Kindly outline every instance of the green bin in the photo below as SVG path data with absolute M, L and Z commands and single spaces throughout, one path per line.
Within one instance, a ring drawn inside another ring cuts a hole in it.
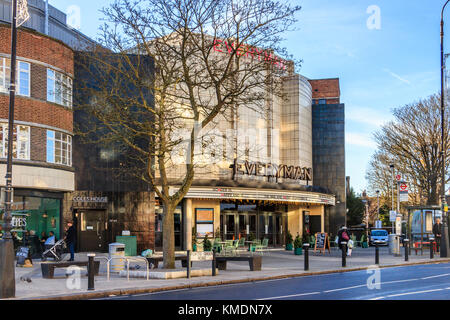
M 136 236 L 116 236 L 116 242 L 125 244 L 125 256 L 137 256 L 137 240 Z

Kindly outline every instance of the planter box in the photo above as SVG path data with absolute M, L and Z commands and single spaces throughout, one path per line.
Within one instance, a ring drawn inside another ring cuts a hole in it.
M 286 250 L 288 251 L 292 251 L 293 249 L 293 245 L 291 244 L 286 244 Z
M 294 254 L 297 255 L 302 255 L 302 248 L 295 248 L 294 250 Z

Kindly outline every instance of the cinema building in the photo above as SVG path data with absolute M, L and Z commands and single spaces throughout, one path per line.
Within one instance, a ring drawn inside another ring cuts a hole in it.
M 270 246 L 281 246 L 285 244 L 285 235 L 288 230 L 293 236 L 319 232 L 337 233 L 338 226 L 345 223 L 345 172 L 344 105 L 340 103 L 339 79 L 310 80 L 294 72 L 292 63 L 272 56 L 266 75 L 271 78 L 270 70 L 276 71 L 276 80 L 281 86 L 281 95 L 272 94 L 270 88 L 266 88 L 263 113 L 245 104 L 238 106 L 223 116 L 219 115 L 212 133 L 202 134 L 199 150 L 199 160 L 193 184 L 175 212 L 175 249 L 190 249 L 193 231 L 199 241 L 206 236 L 226 239 L 235 239 L 252 236 L 258 239 L 268 238 Z M 155 216 L 155 249 L 162 249 L 162 205 L 156 197 Z M 175 181 L 184 175 L 184 163 L 174 161 L 168 176 Z M 227 54 L 226 46 L 216 40 L 214 50 L 221 54 Z M 175 183 L 171 189 L 174 193 L 179 188 Z M 255 55 L 247 59 L 257 59 Z

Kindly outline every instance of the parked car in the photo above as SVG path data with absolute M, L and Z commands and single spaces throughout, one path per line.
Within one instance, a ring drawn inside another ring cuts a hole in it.
M 370 245 L 375 245 L 375 241 L 379 241 L 378 244 L 381 245 L 388 245 L 389 239 L 388 233 L 386 230 L 378 229 L 373 229 L 375 230 L 371 230 L 370 237 Z

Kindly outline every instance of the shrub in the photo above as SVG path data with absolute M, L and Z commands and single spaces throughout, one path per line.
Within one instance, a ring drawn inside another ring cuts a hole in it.
M 285 237 L 286 243 L 287 244 L 292 244 L 293 240 L 292 234 L 291 234 L 289 230 L 288 230 L 286 234 L 286 239 Z
M 206 235 L 203 242 L 203 250 L 206 251 L 211 251 L 212 247 L 212 243 L 209 241 L 208 236 L 209 235 Z
M 303 244 L 301 239 L 298 233 L 297 235 L 294 242 L 294 248 L 302 248 L 302 247 Z

